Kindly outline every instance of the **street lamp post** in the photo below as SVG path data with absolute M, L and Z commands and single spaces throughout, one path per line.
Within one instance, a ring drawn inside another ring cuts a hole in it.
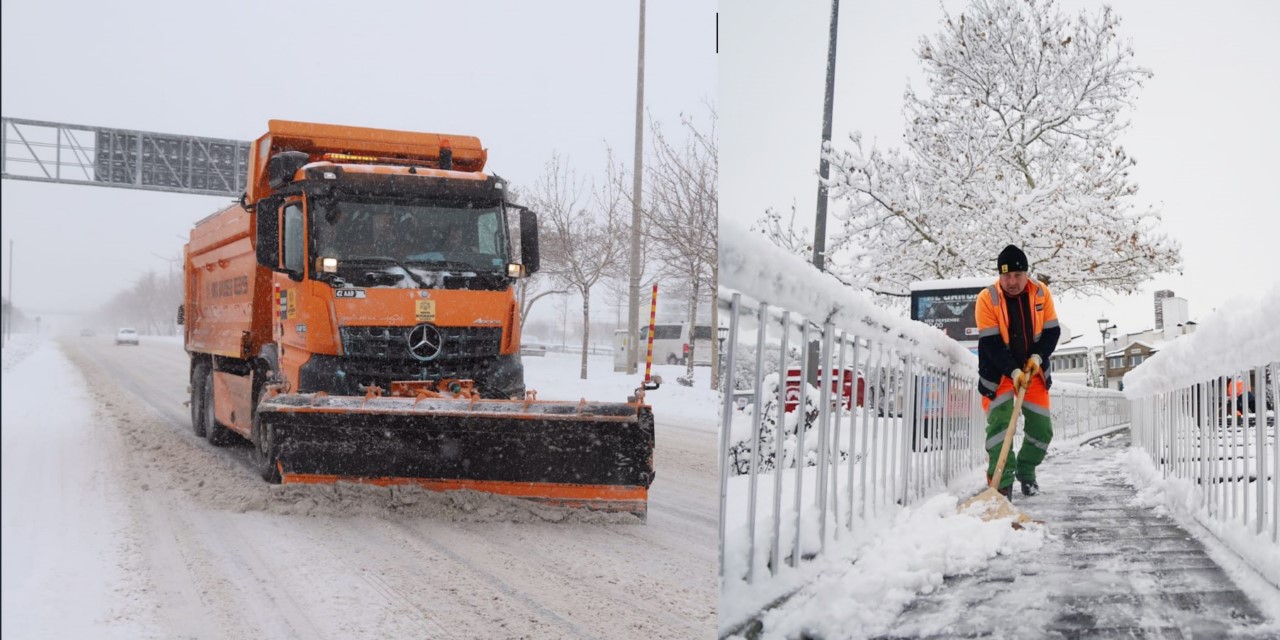
M 1115 324 L 1108 325 L 1110 321 L 1104 317 L 1097 320 L 1102 337 L 1102 347 L 1101 352 L 1103 363 L 1103 388 L 1109 388 L 1109 364 L 1107 354 L 1107 341 L 1111 331 L 1117 328 Z
M 724 349 L 724 345 L 730 330 L 726 327 L 717 327 L 718 349 L 718 364 L 719 362 L 718 372 L 720 376 L 720 387 L 722 391 L 725 390 L 725 382 L 728 378 L 725 365 L 726 354 Z

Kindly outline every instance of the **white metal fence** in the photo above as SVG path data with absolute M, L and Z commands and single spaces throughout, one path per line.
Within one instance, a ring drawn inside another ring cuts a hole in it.
M 1280 362 L 1270 362 L 1161 392 L 1156 392 L 1134 399 L 1134 443 L 1149 455 L 1165 478 L 1179 478 L 1195 484 L 1200 515 L 1222 523 L 1234 523 L 1255 534 L 1266 534 L 1272 543 L 1280 542 L 1280 494 L 1276 475 L 1280 465 L 1280 447 L 1277 443 L 1276 400 L 1280 395 L 1277 379 L 1280 375 Z
M 744 311 L 740 295 L 733 296 L 728 309 L 731 319 L 726 354 L 728 371 L 736 372 L 745 352 L 755 360 L 748 377 L 753 387 L 752 404 L 742 410 L 734 406 L 731 394 L 725 394 L 721 451 L 722 572 L 724 568 L 724 526 L 745 517 L 748 529 L 746 580 L 754 581 L 762 560 L 771 572 L 820 552 L 830 537 L 852 529 L 856 520 L 890 503 L 906 504 L 958 470 L 973 467 L 982 441 L 976 390 L 976 371 L 927 366 L 920 358 L 869 334 L 863 337 L 827 324 L 815 331 L 812 323 L 785 310 L 775 315 L 765 303 Z M 821 371 L 816 401 L 813 386 L 779 384 L 780 375 L 794 364 L 800 372 Z M 746 509 L 730 509 L 730 468 L 746 481 Z M 742 312 L 754 311 L 754 341 L 742 347 Z M 806 346 L 812 338 L 821 344 L 818 363 L 812 363 Z M 857 376 L 847 394 L 841 387 L 846 369 Z M 773 373 L 772 397 L 764 392 L 765 377 Z M 807 529 L 816 533 L 816 548 L 806 544 Z M 765 478 L 767 496 L 761 497 L 761 477 Z M 788 395 L 797 409 L 787 414 Z M 768 547 L 767 559 L 756 551 Z M 749 436 L 742 437 L 744 422 Z
M 849 534 L 867 520 L 937 492 L 958 475 L 985 465 L 985 419 L 977 389 L 976 360 L 961 348 L 941 352 L 903 337 L 902 329 L 916 324 L 901 318 L 899 328 L 870 324 L 840 327 L 829 322 L 818 326 L 796 313 L 730 293 L 720 301 L 731 319 L 724 363 L 739 392 L 724 394 L 721 439 L 721 576 L 727 579 L 753 582 L 823 553 L 829 541 Z M 1056 385 L 1051 392 L 1055 437 L 1070 437 L 1127 422 L 1129 403 L 1116 391 Z M 815 372 L 817 387 L 799 382 L 801 372 Z M 811 362 L 810 343 L 818 343 L 817 362 Z
M 938 330 L 879 308 L 842 283 L 743 227 L 720 225 L 720 304 L 731 320 L 723 365 L 729 382 L 723 396 L 720 454 L 720 534 L 722 594 L 765 579 L 823 553 L 832 541 L 872 531 L 892 511 L 936 493 L 959 474 L 976 473 L 986 464 L 985 422 L 977 390 L 977 357 Z M 1051 415 L 1058 438 L 1070 437 L 1127 421 L 1128 405 L 1118 392 L 1054 385 Z M 816 387 L 799 382 L 817 373 Z M 813 340 L 820 346 L 812 357 L 807 347 Z

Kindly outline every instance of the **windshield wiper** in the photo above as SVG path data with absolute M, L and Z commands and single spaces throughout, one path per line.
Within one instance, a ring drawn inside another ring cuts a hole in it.
M 432 288 L 425 281 L 420 279 L 407 267 L 405 263 L 392 257 L 382 256 L 364 256 L 356 258 L 349 258 L 344 261 L 350 263 L 375 262 L 385 262 L 390 263 L 402 269 L 412 280 L 423 288 Z

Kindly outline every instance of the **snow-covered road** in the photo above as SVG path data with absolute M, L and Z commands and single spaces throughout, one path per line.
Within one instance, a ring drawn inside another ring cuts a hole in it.
M 3 373 L 3 636 L 7 638 L 74 637 L 161 638 L 695 638 L 712 636 L 715 626 L 715 415 L 689 418 L 677 403 L 665 412 L 657 399 L 657 479 L 651 490 L 648 524 L 638 524 L 630 515 L 571 512 L 503 498 L 466 493 L 445 494 L 358 487 L 271 487 L 252 473 L 246 446 L 217 449 L 191 434 L 186 406 L 186 356 L 174 341 L 145 340 L 139 348 L 113 346 L 107 337 L 43 343 Z M 538 374 L 554 376 L 555 361 L 530 362 L 531 387 Z

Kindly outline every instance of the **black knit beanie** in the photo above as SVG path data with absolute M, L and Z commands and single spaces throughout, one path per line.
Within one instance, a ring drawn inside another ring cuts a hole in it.
M 1024 272 L 1029 271 L 1027 258 L 1023 251 L 1016 246 L 1012 245 L 1007 245 L 1000 253 L 998 257 L 998 269 L 999 273 L 1015 272 L 1019 271 Z

